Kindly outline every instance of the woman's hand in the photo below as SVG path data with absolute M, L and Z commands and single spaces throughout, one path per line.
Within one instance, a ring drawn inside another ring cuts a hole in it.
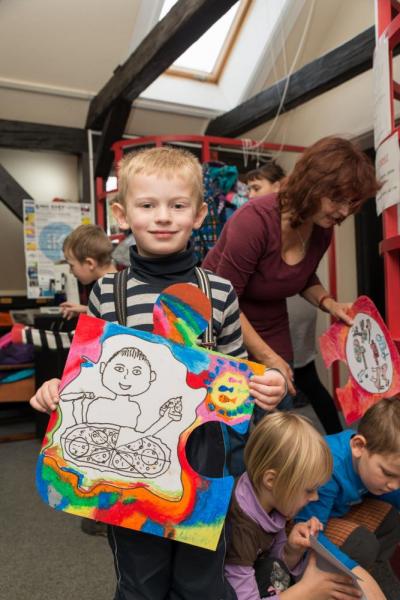
M 61 312 L 62 316 L 68 320 L 78 316 L 80 314 L 85 314 L 87 311 L 87 306 L 79 304 L 68 302 L 64 302 L 60 304 Z
M 264 410 L 270 411 L 274 410 L 286 394 L 286 382 L 285 378 L 280 371 L 271 368 L 266 370 L 266 372 L 262 375 L 256 375 L 251 378 L 249 382 L 249 386 L 251 393 L 254 398 L 257 405 Z
M 328 297 L 323 301 L 321 307 L 323 308 L 331 314 L 331 316 L 339 320 L 341 320 L 345 323 L 350 326 L 353 324 L 353 320 L 348 314 L 353 303 L 342 303 L 338 302 L 332 298 Z

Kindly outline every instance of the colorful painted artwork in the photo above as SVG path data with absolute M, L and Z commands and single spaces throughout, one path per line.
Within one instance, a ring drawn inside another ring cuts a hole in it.
M 59 408 L 52 414 L 39 459 L 36 483 L 42 498 L 55 509 L 211 549 L 216 547 L 227 511 L 233 484 L 232 476 L 210 479 L 195 472 L 186 458 L 186 446 L 190 436 L 196 428 L 213 421 L 224 423 L 243 433 L 247 430 L 253 407 L 248 385 L 250 376 L 264 372 L 264 366 L 222 355 L 196 346 L 195 342 L 208 323 L 210 312 L 209 302 L 199 289 L 186 284 L 177 284 L 165 290 L 154 307 L 154 333 L 144 332 L 86 316 L 80 318 L 62 378 Z
M 336 390 L 337 394 L 346 422 L 350 424 L 360 418 L 370 406 L 378 402 L 381 398 L 393 396 L 400 391 L 400 356 L 386 326 L 372 301 L 367 296 L 360 296 L 352 306 L 350 314 L 354 322 L 351 328 L 342 322 L 336 322 L 320 338 L 320 345 L 323 358 L 328 368 L 335 360 L 342 360 L 347 364 L 349 371 L 349 380 L 345 386 Z

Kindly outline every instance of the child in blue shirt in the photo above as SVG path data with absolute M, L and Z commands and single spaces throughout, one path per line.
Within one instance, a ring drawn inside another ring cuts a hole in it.
M 319 489 L 319 499 L 304 507 L 296 517 L 296 521 L 303 521 L 315 515 L 325 526 L 325 533 L 319 535 L 319 540 L 338 558 L 347 566 L 362 577 L 361 571 L 368 568 L 377 561 L 384 561 L 390 558 L 400 540 L 400 520 L 398 512 L 400 505 L 400 398 L 388 398 L 382 400 L 368 409 L 359 424 L 358 431 L 348 430 L 325 438 L 333 456 L 334 464 L 332 478 Z

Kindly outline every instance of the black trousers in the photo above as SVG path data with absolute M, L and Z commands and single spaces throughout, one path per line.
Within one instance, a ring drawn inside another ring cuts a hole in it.
M 212 551 L 152 535 L 114 526 L 110 526 L 108 536 L 113 553 L 117 580 L 117 587 L 114 600 L 232 600 L 236 597 L 229 585 L 224 581 L 223 566 L 225 555 L 225 531 L 222 532 L 216 551 Z
M 373 531 L 364 526 L 358 526 L 349 536 L 341 546 L 341 550 L 366 569 L 370 568 L 375 562 L 386 561 L 390 559 L 400 541 L 400 517 L 398 512 L 395 508 L 391 508 L 377 529 Z
M 294 378 L 295 386 L 302 391 L 306 395 L 319 419 L 327 434 L 333 434 L 342 431 L 342 426 L 336 408 L 335 404 L 331 396 L 321 382 L 317 373 L 314 360 L 303 367 L 294 369 Z

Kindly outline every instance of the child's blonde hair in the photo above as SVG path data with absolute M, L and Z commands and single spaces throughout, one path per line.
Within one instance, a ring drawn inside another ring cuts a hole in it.
M 400 453 L 400 396 L 390 398 L 384 398 L 369 408 L 360 421 L 358 427 L 358 433 L 364 436 L 367 443 L 367 449 L 370 454 L 380 454 L 384 455 Z
M 262 490 L 264 473 L 269 470 L 275 471 L 274 488 L 274 494 L 286 508 L 290 510 L 291 506 L 296 503 L 299 494 L 308 488 L 313 489 L 318 487 L 327 481 L 331 475 L 333 464 L 331 453 L 323 438 L 307 418 L 294 413 L 278 411 L 264 417 L 252 432 L 246 445 L 244 455 L 247 473 L 257 493 Z
M 180 148 L 176 148 L 167 146 L 150 148 L 127 154 L 119 163 L 118 170 L 118 200 L 124 206 L 128 190 L 129 181 L 132 176 L 140 174 L 151 175 L 163 175 L 167 177 L 177 176 L 189 181 L 193 188 L 193 193 L 199 208 L 203 200 L 203 177 L 201 165 L 196 157 L 190 152 Z
M 63 250 L 64 254 L 71 252 L 76 259 L 82 263 L 85 259 L 90 258 L 94 259 L 101 266 L 111 263 L 112 259 L 113 245 L 102 228 L 97 225 L 88 224 L 79 226 L 70 233 L 65 239 L 63 243 Z

